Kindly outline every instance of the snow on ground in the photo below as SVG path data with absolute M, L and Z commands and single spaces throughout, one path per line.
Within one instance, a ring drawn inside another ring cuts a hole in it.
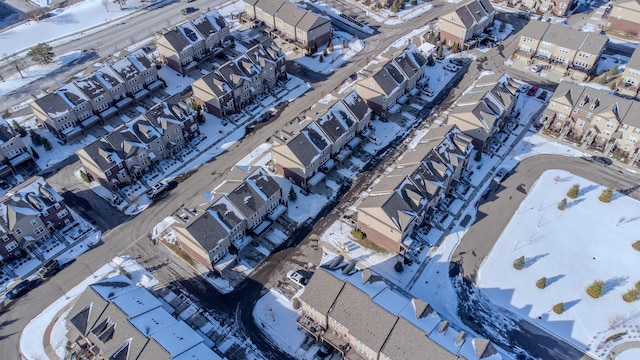
M 291 300 L 277 290 L 271 289 L 256 304 L 253 311 L 253 317 L 256 323 L 260 325 L 265 333 L 277 344 L 279 348 L 298 359 L 312 359 L 316 349 L 315 347 L 305 351 L 300 347 L 305 338 L 306 332 L 298 328 L 296 321 L 300 312 L 293 309 Z
M 293 187 L 297 195 L 296 201 L 289 201 L 287 216 L 299 224 L 301 224 L 309 219 L 313 218 L 326 204 L 329 200 L 325 197 L 319 194 L 311 193 L 303 193 L 301 189 L 295 185 L 289 185 Z M 288 196 L 288 190 L 285 192 L 283 187 L 283 196 Z M 289 180 L 283 179 L 287 181 Z
M 478 283 L 497 303 L 518 313 L 582 349 L 600 332 L 627 331 L 628 325 L 640 325 L 637 315 L 640 311 L 640 302 L 625 302 L 621 297 L 640 280 L 640 271 L 633 265 L 640 260 L 640 253 L 632 248 L 631 244 L 637 240 L 640 202 L 617 193 L 609 204 L 597 200 L 604 187 L 564 171 L 550 170 L 544 173 L 530 191 L 479 270 Z M 578 199 L 568 199 L 566 210 L 560 211 L 557 206 L 573 184 L 579 184 L 581 189 Z M 584 291 L 595 280 L 604 281 L 603 296 L 594 300 Z M 513 266 L 513 261 L 521 256 L 525 256 L 525 268 L 517 271 Z M 552 311 L 552 306 L 564 301 L 565 312 L 559 315 Z M 536 287 L 536 280 L 547 277 L 547 287 L 542 290 Z M 629 330 L 629 337 L 640 334 L 637 330 Z
M 365 41 L 354 38 L 353 35 L 340 31 L 334 31 L 332 40 L 333 44 L 333 51 L 327 51 L 327 55 L 322 55 L 326 47 L 319 49 L 317 53 L 311 56 L 296 56 L 293 60 L 306 67 L 320 73 L 329 74 L 349 60 L 359 52 L 365 48 Z M 289 50 L 286 54 L 290 56 L 294 53 Z M 343 45 L 347 45 L 345 48 Z
M 50 294 L 51 297 L 61 296 L 26 325 L 20 337 L 20 351 L 24 358 L 31 360 L 49 358 L 44 350 L 43 341 L 48 326 L 56 320 L 51 332 L 50 343 L 58 355 L 66 355 L 66 328 L 64 316 L 58 313 L 68 306 L 90 285 L 103 279 L 112 277 L 120 274 L 120 269 L 126 269 L 131 275 L 133 282 L 137 284 L 153 286 L 155 278 L 141 266 L 127 256 L 113 258 L 109 263 L 102 266 L 76 286 L 65 292 L 60 289 L 58 294 Z
M 629 60 L 629 57 L 619 54 L 610 55 L 608 54 L 603 54 L 600 58 L 596 64 L 595 74 L 599 75 L 617 66 L 620 74 L 621 74 Z

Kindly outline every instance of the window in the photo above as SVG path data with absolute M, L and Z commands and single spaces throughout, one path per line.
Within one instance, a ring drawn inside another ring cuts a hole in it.
M 64 210 L 63 210 L 59 212 L 58 212 L 57 216 L 60 220 L 61 219 L 68 215 L 68 211 L 66 209 Z
M 35 234 L 38 235 L 44 232 L 44 228 L 41 226 L 37 228 L 34 231 Z
M 58 203 L 57 203 L 54 205 L 55 209 L 60 209 L 61 207 L 62 206 Z
M 3 242 L 7 242 L 9 239 L 10 238 L 6 235 L 4 235 L 3 234 L 2 239 Z
M 18 245 L 16 241 L 12 241 L 12 242 L 6 245 L 5 248 L 8 252 L 9 252 L 13 250 L 18 247 Z
M 21 235 L 22 234 L 22 230 L 18 228 L 17 228 L 14 230 L 17 235 Z
M 632 143 L 636 143 L 637 139 L 635 137 L 631 136 L 629 136 L 627 140 L 628 142 Z
M 49 212 L 46 210 L 45 209 L 42 213 L 42 215 L 46 217 L 47 216 L 49 215 Z
M 105 174 L 106 176 L 110 176 L 112 175 L 111 170 L 107 169 L 106 171 L 105 169 Z
M 30 223 L 32 226 L 36 226 L 37 225 L 37 221 L 35 219 L 31 219 L 30 222 Z

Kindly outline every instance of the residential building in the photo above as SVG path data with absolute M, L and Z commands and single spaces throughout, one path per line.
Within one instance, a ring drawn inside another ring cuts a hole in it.
M 68 329 L 66 336 L 70 343 L 70 351 L 76 358 L 97 359 L 173 359 L 178 360 L 201 359 L 222 360 L 219 356 L 206 345 L 205 338 L 186 323 L 178 318 L 177 314 L 166 310 L 162 302 L 146 289 L 135 285 L 130 279 L 123 275 L 119 275 L 98 282 L 88 286 L 75 302 L 65 319 Z
M 620 33 L 637 38 L 640 34 L 640 3 L 636 0 L 621 0 L 613 3 L 607 22 L 607 28 Z
M 398 359 L 409 360 L 436 359 L 491 359 L 498 360 L 502 358 L 495 347 L 488 340 L 479 338 L 468 339 L 465 332 L 453 329 L 446 320 L 442 320 L 429 304 L 417 298 L 409 299 L 395 292 L 383 282 L 381 277 L 366 269 L 350 274 L 341 269 L 330 269 L 320 265 L 300 297 L 301 314 L 296 323 L 313 336 L 334 348 L 345 359 L 357 360 L 364 359 Z M 389 299 L 394 299 L 391 307 Z
M 620 95 L 637 98 L 640 84 L 640 51 L 636 48 L 633 52 L 620 77 L 616 85 L 615 92 Z
M 375 180 L 367 191 L 367 195 L 357 208 L 357 228 L 363 232 L 369 240 L 391 251 L 403 255 L 406 249 L 404 241 L 418 227 L 425 221 L 431 221 L 430 217 L 442 199 L 453 194 L 458 182 L 463 181 L 460 177 L 466 166 L 473 147 L 472 138 L 465 134 L 454 124 L 430 129 L 422 138 L 414 140 L 415 147 L 408 149 L 385 173 Z
M 174 28 L 157 36 L 156 42 L 156 46 L 163 62 L 182 74 L 186 74 L 211 55 L 216 53 L 222 50 L 223 42 L 230 37 L 230 32 L 227 24 L 223 17 L 215 9 L 207 12 L 192 20 L 179 24 Z
M 583 32 L 558 24 L 532 20 L 521 30 L 519 42 L 515 57 L 528 63 L 533 63 L 545 65 L 548 71 L 554 71 L 577 81 L 581 81 L 591 74 L 604 49 L 607 42 L 607 37 L 594 32 Z
M 32 177 L 9 190 L 0 199 L 0 256 L 4 261 L 30 254 L 37 258 L 43 259 L 42 255 L 38 246 L 46 241 L 57 231 L 75 222 L 72 214 L 65 204 L 63 199 L 42 177 Z
M 196 102 L 201 105 L 204 110 L 216 116 L 221 117 L 240 111 L 254 100 L 256 96 L 267 94 L 276 86 L 278 81 L 286 80 L 287 76 L 284 63 L 284 54 L 271 39 L 249 48 L 246 52 L 223 64 L 213 71 L 192 82 L 193 96 Z
M 368 126 L 371 116 L 371 111 L 366 105 L 364 101 L 356 92 L 352 92 L 341 98 L 331 96 L 325 101 L 316 104 L 307 112 L 306 116 L 280 131 L 273 137 L 274 145 L 271 150 L 272 156 L 272 165 L 275 171 L 304 188 L 308 188 L 317 184 L 323 179 L 325 174 L 320 171 L 323 166 L 328 169 L 330 163 L 340 162 L 345 160 L 360 140 L 356 137 L 357 133 L 362 131 Z
M 493 22 L 496 11 L 489 0 L 473 0 L 460 5 L 451 12 L 439 17 L 440 41 L 449 46 L 458 45 L 460 49 L 466 49 L 475 45 L 475 41 Z
M 591 148 L 602 152 L 607 155 L 611 154 L 622 161 L 633 164 L 637 161 L 640 154 L 640 124 L 637 115 L 640 110 L 640 105 L 637 101 L 621 98 L 604 91 L 565 82 L 561 82 L 555 92 L 541 117 L 540 121 L 545 130 L 560 138 L 572 141 L 586 148 Z
M 91 104 L 91 108 L 94 110 L 94 114 L 90 121 L 83 122 L 90 126 L 107 119 L 117 114 L 118 110 L 114 105 L 115 98 L 110 90 L 111 84 L 98 72 L 93 72 L 88 75 L 74 81 L 74 83 L 86 97 Z
M 145 173 L 151 170 L 156 161 L 168 158 L 174 155 L 190 141 L 200 134 L 199 126 L 195 118 L 195 112 L 187 102 L 179 93 L 161 103 L 157 104 L 141 116 L 126 124 L 122 125 L 76 152 L 85 171 L 93 179 L 108 189 L 113 190 L 129 185 Z
M 389 109 L 396 104 L 398 98 L 414 87 L 418 80 L 424 77 L 426 66 L 426 61 L 414 45 L 410 45 L 404 49 L 397 55 L 391 53 L 382 55 L 379 62 L 374 62 L 364 69 L 360 71 L 360 76 L 356 83 L 356 90 L 360 96 L 364 99 L 376 115 L 386 118 L 388 114 Z
M 246 14 L 252 20 L 262 21 L 265 26 L 269 28 L 272 35 L 292 40 L 297 45 L 305 49 L 313 51 L 328 43 L 331 39 L 332 33 L 331 23 L 329 19 L 304 10 L 285 0 L 244 0 L 244 6 Z
M 201 268 L 203 272 L 216 271 L 221 272 L 229 262 L 225 261 L 221 268 L 215 266 L 227 256 L 234 258 L 237 253 L 252 240 L 252 236 L 259 235 L 267 229 L 276 218 L 287 209 L 283 206 L 279 206 L 283 200 L 282 190 L 276 181 L 262 168 L 245 170 L 238 168 L 234 168 L 228 173 L 225 181 L 214 188 L 209 197 L 210 203 L 203 211 L 199 211 L 192 217 L 181 218 L 171 228 L 175 235 L 176 242 Z
M 457 100 L 447 117 L 447 124 L 454 124 L 464 133 L 472 138 L 475 148 L 481 151 L 489 149 L 496 139 L 494 135 L 504 128 L 505 123 L 512 111 L 516 101 L 514 94 L 517 87 L 512 84 L 509 76 L 505 74 L 493 74 L 482 76 L 475 81 L 472 87 L 463 93 Z
M 567 11 L 571 9 L 574 3 L 574 0 L 561 0 L 557 1 L 547 0 L 509 0 L 508 2 L 513 8 L 525 9 L 531 13 L 540 13 L 545 15 L 543 16 L 548 16 L 552 14 L 558 17 L 562 17 L 566 16 Z
M 16 167 L 28 161 L 34 161 L 34 160 L 30 151 L 25 145 L 20 136 L 5 120 L 1 115 L 0 118 L 0 178 L 5 176 L 15 171 Z

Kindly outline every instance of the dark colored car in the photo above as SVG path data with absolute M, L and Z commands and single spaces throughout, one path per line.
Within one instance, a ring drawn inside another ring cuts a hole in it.
M 610 159 L 606 157 L 600 156 L 592 156 L 591 160 L 592 159 L 595 162 L 600 163 L 606 165 L 612 165 L 613 163 L 614 162 Z
M 536 94 L 539 89 L 537 86 L 532 86 L 527 92 L 527 94 L 528 96 L 532 96 L 536 95 Z
M 16 299 L 24 295 L 29 292 L 32 288 L 33 286 L 31 281 L 29 280 L 25 280 L 21 282 L 5 295 L 9 299 Z
M 547 94 L 545 91 L 543 91 L 539 94 L 541 95 L 538 95 L 538 98 L 542 100 L 546 100 Z
M 57 260 L 53 259 L 54 260 L 50 260 L 43 265 L 38 272 L 42 279 L 47 278 L 52 276 L 59 272 L 61 270 L 61 266 Z

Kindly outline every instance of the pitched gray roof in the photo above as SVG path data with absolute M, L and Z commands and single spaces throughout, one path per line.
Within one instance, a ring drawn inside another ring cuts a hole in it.
M 359 96 L 355 90 L 349 94 L 344 97 L 342 101 L 345 105 L 351 112 L 358 121 L 362 120 L 369 111 L 371 111 L 369 107 L 363 99 Z
M 264 12 L 271 15 L 275 15 L 275 14 L 279 8 L 283 5 L 285 1 L 283 0 L 259 0 L 257 4 L 255 5 L 256 9 L 260 9 Z
M 344 286 L 344 282 L 335 277 L 322 267 L 318 267 L 302 295 L 301 295 L 299 299 L 320 313 L 326 315 L 335 301 L 338 295 Z
M 527 24 L 520 32 L 520 36 L 538 40 L 542 39 L 542 38 L 548 27 L 549 23 L 544 22 L 540 21 L 531 20 Z
M 309 165 L 317 154 L 320 154 L 315 147 L 311 142 L 304 134 L 300 133 L 293 138 L 287 144 L 292 153 L 297 157 L 304 166 Z
M 349 329 L 349 333 L 374 351 L 379 352 L 398 318 L 376 303 L 371 301 L 370 297 L 364 292 L 353 285 L 347 282 L 338 296 L 333 307 L 329 313 L 331 317 L 344 326 Z
M 632 69 L 640 71 L 640 51 L 637 47 L 633 52 L 626 66 L 625 71 L 628 69 Z
M 165 38 L 167 42 L 171 45 L 176 52 L 180 52 L 185 48 L 190 45 L 190 43 L 181 32 L 177 28 L 168 31 L 160 36 Z
M 532 20 L 525 27 L 521 32 L 521 36 L 539 40 L 551 43 L 561 47 L 578 51 L 582 51 L 591 54 L 600 54 L 609 39 L 605 36 L 591 32 L 583 32 L 558 24 Z
M 258 188 L 269 198 L 274 195 L 278 193 L 281 189 L 277 182 L 268 174 L 261 168 L 260 168 L 246 179 L 254 183 L 255 183 Z
M 329 139 L 330 141 L 334 142 L 341 136 L 348 132 L 348 129 L 343 127 L 343 126 L 337 118 L 331 112 L 327 112 L 325 115 L 316 121 L 318 125 Z
M 381 351 L 381 353 L 391 359 L 414 360 L 421 360 L 425 359 L 434 360 L 453 360 L 458 359 L 458 356 L 450 352 L 429 338 L 425 332 L 404 318 L 400 317 L 392 330 Z
M 301 20 L 297 23 L 296 27 L 307 32 L 312 30 L 325 24 L 331 21 L 323 17 L 318 16 L 310 12 L 305 12 L 305 13 Z
M 42 110 L 46 112 L 49 117 L 54 118 L 56 117 L 56 114 L 71 110 L 71 106 L 57 93 L 54 92 L 37 99 L 34 101 Z
M 275 14 L 274 14 L 276 18 L 280 18 L 284 22 L 289 25 L 294 26 L 305 16 L 305 11 L 299 8 L 295 5 L 287 1 L 284 1 L 281 7 L 277 10 Z
M 233 191 L 226 196 L 240 212 L 248 219 L 260 209 L 266 202 L 258 192 L 251 186 L 245 182 L 244 182 Z

